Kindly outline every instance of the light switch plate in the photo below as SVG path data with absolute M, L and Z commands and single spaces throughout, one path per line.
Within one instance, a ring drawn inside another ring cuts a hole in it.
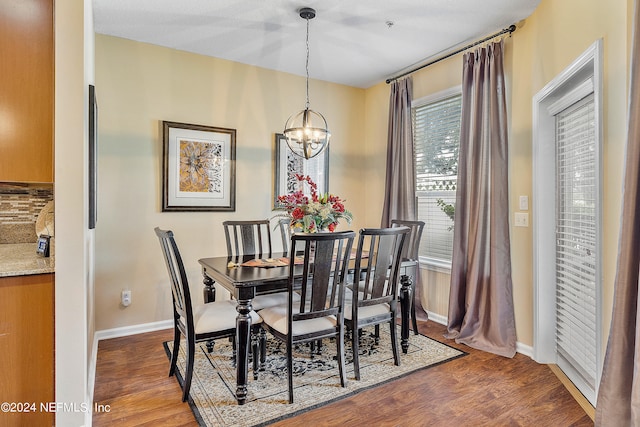
M 528 213 L 522 213 L 518 212 L 516 213 L 515 214 L 515 226 L 518 227 L 527 227 L 529 226 L 529 222 Z
M 529 207 L 528 198 L 529 197 L 525 195 L 521 195 L 520 197 L 519 195 L 519 209 L 525 211 L 527 211 Z

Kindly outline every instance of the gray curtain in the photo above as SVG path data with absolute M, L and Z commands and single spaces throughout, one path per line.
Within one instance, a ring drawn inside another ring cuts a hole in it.
M 612 319 L 597 402 L 595 426 L 640 426 L 640 380 L 636 371 L 640 356 L 638 333 L 638 302 L 640 246 L 640 61 L 639 51 L 640 47 L 640 11 L 636 0 L 634 21 L 628 123 L 628 128 L 621 222 Z
M 403 79 L 392 81 L 391 86 L 389 110 L 386 171 L 384 205 L 381 223 L 381 227 L 389 227 L 391 219 L 416 220 L 417 210 L 415 192 L 415 166 L 411 110 L 412 98 L 412 80 L 410 76 Z M 428 316 L 421 303 L 420 268 L 418 268 L 415 280 L 415 292 L 413 299 L 416 310 L 416 317 L 423 320 L 427 320 Z
M 512 291 L 509 226 L 507 120 L 504 87 L 503 56 L 503 40 L 464 54 L 462 93 L 462 112 L 459 157 L 458 180 L 455 209 L 455 220 L 447 337 L 474 348 L 508 357 L 515 356 L 516 338 Z
M 411 112 L 412 94 L 412 77 L 402 79 L 393 81 L 391 87 L 389 110 L 386 174 L 384 203 L 381 227 L 389 227 L 391 219 L 416 220 L 415 187 L 415 178 L 413 138 Z

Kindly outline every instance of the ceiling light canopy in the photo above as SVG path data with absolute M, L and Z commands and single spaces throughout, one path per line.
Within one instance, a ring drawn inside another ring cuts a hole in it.
M 310 109 L 309 96 L 309 21 L 316 16 L 316 12 L 313 8 L 301 8 L 299 12 L 300 17 L 306 20 L 306 100 L 305 109 L 290 116 L 286 123 L 283 133 L 289 147 L 294 154 L 309 159 L 321 153 L 328 145 L 331 134 L 328 128 L 327 123 L 323 115 L 315 111 Z

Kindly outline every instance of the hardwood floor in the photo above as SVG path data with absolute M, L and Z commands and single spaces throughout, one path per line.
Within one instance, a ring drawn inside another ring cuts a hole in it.
M 526 356 L 518 354 L 511 360 L 456 344 L 443 338 L 445 327 L 433 322 L 418 322 L 421 333 L 468 352 L 468 356 L 422 371 L 340 401 L 274 424 L 278 427 L 305 425 L 322 426 L 360 426 L 364 424 L 379 426 L 570 426 L 593 426 L 593 422 L 546 365 L 539 365 Z M 94 403 L 109 406 L 109 412 L 93 412 L 93 426 L 198 426 L 188 405 L 181 402 L 181 391 L 175 377 L 168 377 L 169 361 L 161 344 L 173 337 L 170 329 L 146 334 L 100 341 L 99 345 L 96 372 Z

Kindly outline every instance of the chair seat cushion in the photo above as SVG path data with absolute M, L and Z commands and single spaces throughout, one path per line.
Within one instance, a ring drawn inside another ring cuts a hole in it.
M 266 308 L 260 311 L 263 322 L 282 334 L 288 334 L 288 321 L 287 312 L 288 308 L 286 304 Z M 334 315 L 320 318 L 306 320 L 302 320 L 293 322 L 293 335 L 296 336 L 318 331 L 335 328 L 338 323 Z M 294 307 L 295 312 L 299 312 L 298 308 Z
M 288 292 L 278 292 L 274 293 L 259 295 L 252 299 L 252 306 L 253 310 L 258 311 L 268 307 L 279 305 L 288 304 Z M 299 301 L 300 297 L 297 293 L 293 293 L 294 301 Z
M 378 304 L 369 306 L 359 307 L 358 310 L 358 318 L 362 319 L 388 313 L 390 312 L 390 308 L 389 304 L 385 303 L 383 304 Z M 352 319 L 352 304 L 348 303 L 345 307 L 345 313 L 344 315 L 345 319 L 350 320 Z
M 235 301 L 223 300 L 204 304 L 194 308 L 193 311 L 195 335 L 204 333 L 222 331 L 235 328 L 237 313 L 236 308 L 237 304 Z M 261 323 L 262 319 L 254 310 L 250 312 L 251 319 L 253 324 Z

